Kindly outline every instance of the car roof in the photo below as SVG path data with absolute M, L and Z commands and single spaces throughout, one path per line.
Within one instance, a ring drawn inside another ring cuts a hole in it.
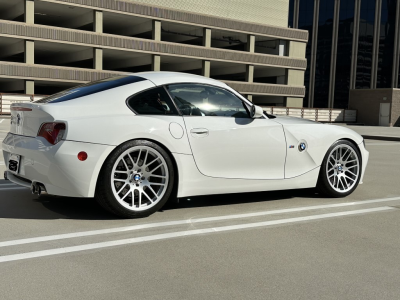
M 156 71 L 150 72 L 140 72 L 131 74 L 132 76 L 136 76 L 144 78 L 151 81 L 156 85 L 161 85 L 177 83 L 200 83 L 213 85 L 223 87 L 228 86 L 223 82 L 202 76 L 192 74 L 176 72 Z

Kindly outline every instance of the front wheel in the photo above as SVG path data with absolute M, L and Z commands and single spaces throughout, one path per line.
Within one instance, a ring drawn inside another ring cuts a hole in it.
M 169 197 L 173 188 L 174 180 L 174 169 L 171 159 L 166 151 L 158 145 L 149 141 L 137 140 L 128 142 L 118 147 L 109 157 L 106 161 L 99 176 L 96 192 L 96 199 L 102 207 L 115 214 L 121 217 L 128 218 L 132 218 L 145 217 L 157 211 L 165 204 Z
M 321 166 L 319 178 L 317 185 L 318 190 L 324 194 L 331 197 L 344 197 L 352 193 L 357 187 L 361 177 L 361 157 L 359 149 L 353 143 L 346 140 L 341 140 L 333 144 L 327 152 Z

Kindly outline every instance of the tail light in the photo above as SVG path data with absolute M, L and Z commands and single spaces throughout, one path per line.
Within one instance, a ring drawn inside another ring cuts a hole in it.
M 65 132 L 66 127 L 65 123 L 59 123 L 53 122 L 51 123 L 44 123 L 42 124 L 37 136 L 43 137 L 50 143 L 54 145 L 58 143 L 63 137 Z

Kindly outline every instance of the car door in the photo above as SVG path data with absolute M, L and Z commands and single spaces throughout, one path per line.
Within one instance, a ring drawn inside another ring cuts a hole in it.
M 183 115 L 189 141 L 196 164 L 200 172 L 207 176 L 214 177 L 246 179 L 283 179 L 286 153 L 286 143 L 282 126 L 272 120 L 265 118 L 251 119 L 247 107 L 243 100 L 226 89 L 202 84 L 175 84 L 166 86 L 168 91 Z

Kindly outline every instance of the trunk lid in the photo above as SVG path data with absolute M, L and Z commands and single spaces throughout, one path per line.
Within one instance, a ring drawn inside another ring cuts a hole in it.
M 16 103 L 11 105 L 10 109 L 11 111 L 11 118 L 10 133 L 18 135 L 28 136 L 32 137 L 36 137 L 39 130 L 42 124 L 46 122 L 51 122 L 55 119 L 48 113 L 43 110 L 43 104 L 31 103 Z

